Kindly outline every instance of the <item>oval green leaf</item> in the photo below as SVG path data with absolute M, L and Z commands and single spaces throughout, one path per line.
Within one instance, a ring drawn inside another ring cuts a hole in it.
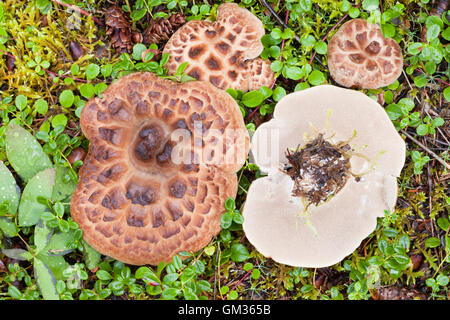
M 53 167 L 48 155 L 43 150 L 41 145 L 37 141 L 33 135 L 19 125 L 9 124 L 6 129 L 5 133 L 6 151 L 7 157 L 11 165 L 19 176 L 26 182 L 33 177 L 39 172 L 45 169 Z
M 20 191 L 12 174 L 4 164 L 1 160 L 0 163 L 0 204 L 7 203 L 9 208 L 7 212 L 14 215 L 17 211 L 18 205 L 19 205 Z
M 52 194 L 55 177 L 55 171 L 53 168 L 49 168 L 42 171 L 37 174 L 31 179 L 24 189 L 21 201 L 19 207 L 19 226 L 30 226 L 35 225 L 39 221 L 41 213 L 45 212 L 47 208 L 45 205 L 38 202 L 37 197 L 43 197 L 49 199 L 51 198 Z
M 56 289 L 56 280 L 54 276 L 49 267 L 44 264 L 40 259 L 34 258 L 34 274 L 38 285 L 42 295 L 45 300 L 59 300 L 59 295 Z

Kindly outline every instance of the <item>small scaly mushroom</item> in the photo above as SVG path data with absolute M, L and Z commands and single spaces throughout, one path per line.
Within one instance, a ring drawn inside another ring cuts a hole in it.
M 264 28 L 262 22 L 248 10 L 233 3 L 226 3 L 219 6 L 216 22 L 204 21 L 189 21 L 174 33 L 165 46 L 163 53 L 169 53 L 170 57 L 167 65 L 169 74 L 175 74 L 179 66 L 185 62 L 189 62 L 185 72 L 193 78 L 208 81 L 220 89 L 234 88 L 244 91 L 256 90 L 264 86 L 271 86 L 275 77 L 274 73 L 270 68 L 270 61 L 257 58 L 263 50 L 263 46 L 260 40 L 264 33 Z
M 82 230 L 84 239 L 94 248 L 100 252 L 128 264 L 138 265 L 149 264 L 156 265 L 163 261 L 168 263 L 174 255 L 182 251 L 195 252 L 205 246 L 220 230 L 220 221 L 226 198 L 235 196 L 237 191 L 237 172 L 245 161 L 249 146 L 249 139 L 239 107 L 230 95 L 207 82 L 201 81 L 191 81 L 182 84 L 159 78 L 147 72 L 124 75 L 102 93 L 102 98 L 92 98 L 83 109 L 80 122 L 83 133 L 90 141 L 89 151 L 79 172 L 79 183 L 71 201 L 71 214 Z M 220 151 L 225 155 L 221 160 Z
M 380 27 L 376 24 L 371 24 L 363 19 L 352 19 L 342 25 L 329 42 L 328 47 L 328 64 L 330 73 L 333 79 L 339 84 L 349 88 L 374 89 L 386 86 L 392 83 L 400 76 L 403 66 L 403 58 L 400 46 L 395 40 L 384 37 Z
M 243 227 L 247 238 L 262 255 L 284 264 L 305 267 L 325 267 L 337 263 L 356 249 L 363 239 L 375 229 L 377 217 L 384 217 L 384 211 L 394 209 L 397 196 L 397 180 L 405 160 L 405 144 L 382 107 L 376 102 L 360 92 L 329 85 L 323 85 L 286 95 L 275 107 L 273 119 L 259 126 L 252 138 L 251 153 L 260 170 L 268 175 L 254 181 L 249 188 L 243 211 L 244 220 Z

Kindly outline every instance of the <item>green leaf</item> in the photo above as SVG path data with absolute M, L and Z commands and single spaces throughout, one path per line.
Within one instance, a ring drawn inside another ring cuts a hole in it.
M 303 72 L 301 68 L 294 66 L 286 66 L 285 71 L 286 77 L 293 80 L 300 80 L 303 76 Z
M 244 261 L 248 258 L 249 254 L 248 250 L 243 244 L 237 243 L 235 244 L 233 244 L 231 248 L 231 259 L 236 262 L 240 262 Z
M 130 15 L 130 18 L 135 21 L 137 21 L 143 18 L 147 12 L 147 9 L 145 8 L 144 8 L 137 10 L 133 10 Z M 137 58 L 136 60 L 138 60 Z
M 391 238 L 396 237 L 398 234 L 397 230 L 393 228 L 386 228 L 384 229 L 383 230 L 383 235 L 384 235 Z
M 443 34 L 441 34 L 444 39 L 448 41 L 450 41 L 450 27 L 448 27 L 441 33 Z
M 53 127 L 54 128 L 55 128 L 59 126 L 62 126 L 64 129 L 67 124 L 68 120 L 66 116 L 63 114 L 59 114 L 55 116 L 54 116 L 52 120 L 51 119 L 51 123 Z
M 242 96 L 242 100 L 241 100 L 244 105 L 251 108 L 255 107 L 259 105 L 263 102 L 264 98 L 264 97 L 261 91 L 257 90 L 253 91 L 251 91 L 246 93 Z
M 100 67 L 97 65 L 92 63 L 88 65 L 85 72 L 87 81 L 88 80 L 91 80 L 96 78 L 100 72 Z
M 23 110 L 27 105 L 27 97 L 23 95 L 18 95 L 15 99 L 15 104 L 18 110 Z
M 36 6 L 42 14 L 47 14 L 52 8 L 52 3 L 48 0 L 36 0 Z
M 447 100 L 449 103 L 450 101 L 450 86 L 446 87 L 443 91 L 443 93 L 445 100 Z
M 430 42 L 434 39 L 438 37 L 441 29 L 439 25 L 435 24 L 434 24 L 427 28 L 426 38 L 428 42 Z
M 373 11 L 378 9 L 379 7 L 379 0 L 363 0 L 362 6 L 364 10 L 369 11 Z
M 351 18 L 357 18 L 360 14 L 360 10 L 357 8 L 353 7 L 349 9 L 348 13 Z
M 20 190 L 12 174 L 9 170 L 4 164 L 3 161 L 0 161 L 0 204 L 8 203 L 8 213 L 15 215 L 19 204 L 20 194 Z
M 167 288 L 163 290 L 162 294 L 162 298 L 167 299 L 165 300 L 170 300 L 175 299 L 178 294 L 178 290 L 174 288 Z
M 427 83 L 428 80 L 426 75 L 420 75 L 416 77 L 415 76 L 414 81 L 415 85 L 420 88 L 424 87 Z
M 39 172 L 44 169 L 52 167 L 50 160 L 43 150 L 41 145 L 37 141 L 33 135 L 32 135 L 26 130 L 18 125 L 10 123 L 6 128 L 5 134 L 6 152 L 9 162 L 19 176 L 26 182 L 27 182 Z
M 436 63 L 432 61 L 428 61 L 425 65 L 425 69 L 426 73 L 430 75 L 434 74 L 434 73 L 436 70 Z
M 322 54 L 323 55 L 327 53 L 327 45 L 326 43 L 322 41 L 318 41 L 315 45 L 315 49 L 318 54 Z
M 75 242 L 76 234 L 75 230 L 71 230 L 68 232 L 60 232 L 53 235 L 47 245 L 42 251 L 45 252 L 49 255 L 56 255 L 61 256 L 68 252 L 66 251 L 72 250 L 74 242 Z
M 171 284 L 178 279 L 178 273 L 168 273 L 164 276 L 163 280 L 163 283 L 167 285 L 169 285 Z
M 439 245 L 441 244 L 439 239 L 435 237 L 429 237 L 425 242 L 426 249 L 427 248 L 433 248 L 441 246 Z
M 112 65 L 113 64 L 105 64 L 107 65 L 102 65 L 101 70 L 101 74 L 102 74 L 104 78 L 106 78 L 110 76 L 113 70 Z
M 101 254 L 89 245 L 86 241 L 82 240 L 83 251 L 85 259 L 86 265 L 86 266 L 89 270 L 93 270 L 94 269 L 100 264 L 101 260 Z
M 183 267 L 183 263 L 180 257 L 181 256 L 175 255 L 172 262 L 174 266 L 177 270 L 181 270 Z
M 281 71 L 283 67 L 283 63 L 281 61 L 277 60 L 276 60 L 272 62 L 270 67 L 273 72 L 279 72 Z
M 294 90 L 295 91 L 299 91 L 304 90 L 310 87 L 310 85 L 306 82 L 301 82 L 297 84 Z
M 302 12 L 307 12 L 311 10 L 312 6 L 312 1 L 310 0 L 301 0 L 297 3 L 299 3 L 300 8 Z
M 417 134 L 421 136 L 425 136 L 428 132 L 428 125 L 424 124 L 420 124 L 416 129 Z
M 220 223 L 222 228 L 225 229 L 229 228 L 231 226 L 233 219 L 233 212 L 225 212 L 221 217 L 221 223 Z
M 56 289 L 56 280 L 50 268 L 46 265 L 40 259 L 36 258 L 34 260 L 34 274 L 38 285 L 42 295 L 45 300 L 59 300 L 59 295 Z
M 36 111 L 42 115 L 45 115 L 47 113 L 48 109 L 48 104 L 46 100 L 42 99 L 38 99 L 34 104 L 34 107 Z
M 443 118 L 441 117 L 437 117 L 433 119 L 431 123 L 431 126 L 435 128 L 440 126 L 444 125 L 445 122 Z
M 308 79 L 309 83 L 316 86 L 319 85 L 323 84 L 325 81 L 325 77 L 323 73 L 321 71 L 317 70 L 313 70 L 309 76 Z
M 70 174 L 70 169 L 62 166 L 58 164 L 55 168 L 55 186 L 53 189 L 51 200 L 56 201 L 63 201 L 75 191 L 76 185 L 72 179 L 68 178 L 69 172 Z
M 107 271 L 99 269 L 96 273 L 97 278 L 104 281 L 112 280 L 112 277 Z
M 36 223 L 34 234 L 34 243 L 36 247 L 36 252 L 38 253 L 40 252 L 47 246 L 51 236 L 52 232 L 52 230 L 46 226 L 46 224 L 42 222 L 42 219 L 37 225 Z
M 225 203 L 225 207 L 227 211 L 231 211 L 234 210 L 235 206 L 235 202 L 234 198 L 230 197 L 226 199 Z
M 316 40 L 313 35 L 307 35 L 303 37 L 302 36 L 301 42 L 302 46 L 306 47 L 307 48 L 315 46 Z
M 8 218 L 4 217 L 0 217 L 0 231 L 4 233 L 5 236 L 10 237 L 14 237 L 18 235 L 18 229 L 14 222 L 10 221 Z
M 436 282 L 441 286 L 445 287 L 449 284 L 449 280 L 450 280 L 448 276 L 441 274 L 439 274 L 436 278 Z
M 19 213 L 18 217 L 20 226 L 31 226 L 36 224 L 39 220 L 42 213 L 49 209 L 45 205 L 38 202 L 37 197 L 43 197 L 49 199 L 51 198 L 55 175 L 55 171 L 52 167 L 39 172 L 30 180 L 24 189 L 22 197 L 19 206 Z
M 14 299 L 20 299 L 22 298 L 22 294 L 18 288 L 13 285 L 9 285 L 8 288 L 8 294 Z
M 196 274 L 194 266 L 187 266 L 183 271 L 180 277 L 180 281 L 183 283 L 187 283 L 188 282 L 195 277 Z
M 62 107 L 68 108 L 72 106 L 74 102 L 74 95 L 72 91 L 73 90 L 63 90 L 59 96 L 59 101 Z
M 251 277 L 256 280 L 257 279 L 259 278 L 261 273 L 259 269 L 253 269 L 251 273 Z
M 390 23 L 385 23 L 387 24 L 382 24 L 381 27 L 382 31 L 384 36 L 388 38 L 392 38 L 395 36 L 396 30 L 394 25 Z
M 407 51 L 410 55 L 418 55 L 421 51 L 424 45 L 421 43 L 415 42 L 417 43 L 412 43 L 412 44 L 408 46 Z
M 274 90 L 272 95 L 274 100 L 278 102 L 279 101 L 286 95 L 286 91 L 283 87 L 277 86 Z
M 80 94 L 84 97 L 88 99 L 92 97 L 93 96 L 95 92 L 94 91 L 94 87 L 91 83 L 87 83 L 82 85 L 81 84 L 79 91 L 80 89 Z
M 440 228 L 444 231 L 447 232 L 450 226 L 450 223 L 448 218 L 444 217 L 441 217 L 437 219 L 437 223 Z
M 145 45 L 141 43 L 138 43 L 133 46 L 133 51 L 132 55 L 135 60 L 140 61 L 142 58 L 142 53 L 147 49 Z

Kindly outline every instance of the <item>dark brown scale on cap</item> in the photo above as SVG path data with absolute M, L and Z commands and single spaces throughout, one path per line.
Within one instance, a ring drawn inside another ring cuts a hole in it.
M 150 204 L 155 202 L 158 198 L 157 192 L 153 187 L 149 186 L 142 186 L 131 182 L 127 187 L 126 196 L 133 204 L 137 204 L 142 206 L 146 206 Z

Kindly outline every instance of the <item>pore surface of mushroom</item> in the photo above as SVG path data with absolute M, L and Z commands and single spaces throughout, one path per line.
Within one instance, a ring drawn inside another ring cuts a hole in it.
M 248 10 L 233 3 L 219 5 L 216 22 L 204 21 L 190 21 L 174 33 L 165 46 L 163 53 L 171 53 L 167 66 L 170 74 L 176 73 L 178 66 L 184 62 L 188 62 L 188 66 L 185 72 L 198 80 L 205 80 L 222 89 L 232 88 L 245 91 L 258 89 L 263 86 L 270 86 L 274 80 L 274 74 L 270 68 L 270 61 L 257 58 L 263 50 L 263 46 L 260 40 L 264 33 L 264 28 L 261 21 Z
M 204 81 L 192 81 L 181 84 L 159 78 L 146 72 L 123 76 L 102 93 L 102 99 L 94 98 L 88 101 L 81 114 L 81 129 L 90 142 L 90 148 L 79 174 L 79 183 L 71 201 L 71 215 L 83 231 L 83 236 L 89 244 L 100 252 L 123 262 L 136 265 L 149 264 L 155 265 L 162 261 L 168 262 L 179 251 L 196 251 L 205 246 L 220 229 L 220 219 L 226 198 L 235 196 L 237 189 L 236 172 L 245 161 L 249 145 L 249 139 L 240 110 L 235 101 L 225 92 Z
M 383 37 L 381 29 L 378 25 L 369 23 L 363 19 L 352 19 L 342 25 L 330 41 L 328 45 L 328 64 L 331 75 L 336 82 L 343 86 L 355 88 L 374 89 L 389 85 L 399 77 L 402 71 L 403 65 L 403 58 L 400 46 L 395 40 Z
M 268 175 L 254 181 L 249 188 L 243 211 L 244 221 L 243 228 L 248 239 L 262 254 L 284 264 L 306 267 L 323 267 L 333 265 L 355 250 L 364 238 L 376 228 L 376 218 L 384 216 L 384 210 L 393 210 L 397 196 L 397 180 L 405 160 L 405 143 L 399 135 L 382 107 L 376 102 L 360 92 L 328 85 L 323 85 L 286 95 L 275 107 L 274 118 L 258 127 L 252 139 L 251 153 L 258 167 Z

